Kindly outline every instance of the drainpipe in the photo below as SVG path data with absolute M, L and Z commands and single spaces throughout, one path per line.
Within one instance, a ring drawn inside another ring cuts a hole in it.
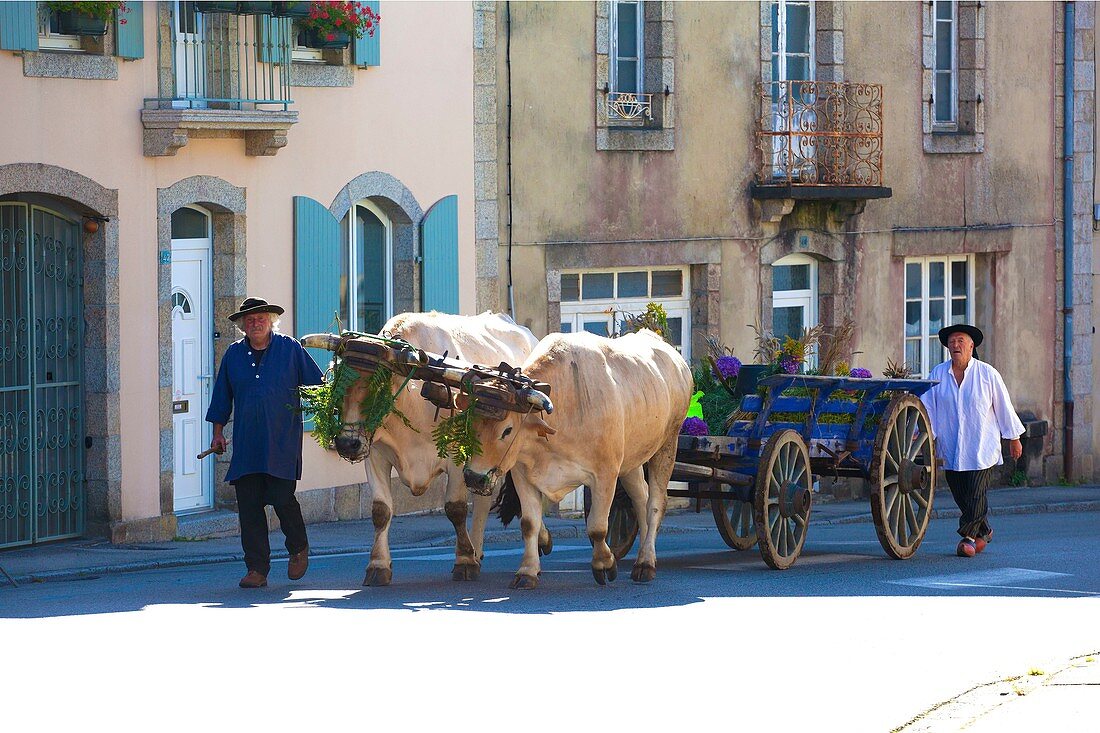
M 1074 405 L 1071 378 L 1073 323 L 1073 176 L 1074 134 L 1074 64 L 1075 42 L 1074 36 L 1075 20 L 1075 2 L 1067 1 L 1064 10 L 1064 108 L 1063 141 L 1064 152 L 1063 173 L 1063 256 L 1064 260 L 1063 323 L 1064 456 L 1063 471 L 1066 481 L 1073 481 L 1073 435 Z
M 507 179 L 508 214 L 507 219 L 507 263 L 508 285 L 508 301 L 509 315 L 515 320 L 515 310 L 513 284 L 512 263 L 513 232 L 512 227 L 512 95 L 510 53 L 511 29 L 510 14 L 510 1 L 505 3 L 506 53 L 505 59 L 506 65 L 507 108 L 506 131 Z

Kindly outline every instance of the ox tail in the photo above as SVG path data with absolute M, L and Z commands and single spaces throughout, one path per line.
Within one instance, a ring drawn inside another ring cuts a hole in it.
M 504 482 L 492 507 L 496 511 L 503 526 L 507 527 L 510 522 L 521 514 L 521 505 L 515 485 L 509 472 L 505 476 Z

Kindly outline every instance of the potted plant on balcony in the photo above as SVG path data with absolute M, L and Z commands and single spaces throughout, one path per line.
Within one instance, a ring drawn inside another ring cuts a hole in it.
M 196 12 L 203 13 L 218 13 L 239 14 L 242 3 L 238 2 L 227 2 L 220 0 L 206 0 L 194 3 L 194 8 Z
M 297 25 L 305 32 L 307 44 L 313 48 L 326 49 L 342 49 L 347 47 L 353 38 L 360 38 L 365 34 L 373 36 L 381 18 L 370 7 L 358 2 L 325 2 L 315 1 L 311 3 L 308 16 L 299 20 Z
M 126 3 L 120 0 L 107 1 L 49 2 L 45 4 L 58 18 L 60 33 L 67 35 L 94 36 L 104 36 L 107 31 L 107 23 L 118 11 L 120 24 L 126 24 L 126 19 L 121 15 L 129 11 Z
M 238 13 L 244 15 L 273 15 L 276 2 L 267 1 L 267 2 L 239 2 Z
M 308 0 L 290 0 L 290 1 L 273 2 L 274 7 L 272 13 L 275 17 L 301 19 L 308 18 L 312 3 Z

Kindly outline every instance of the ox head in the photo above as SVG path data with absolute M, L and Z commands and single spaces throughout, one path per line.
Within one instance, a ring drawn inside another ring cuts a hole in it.
M 479 494 L 490 494 L 501 486 L 506 474 L 514 467 L 520 454 L 535 441 L 541 439 L 548 439 L 557 432 L 545 420 L 544 415 L 553 412 L 553 405 L 548 395 L 528 387 L 515 390 L 516 400 L 511 407 L 499 411 L 499 417 L 492 418 L 479 414 L 475 406 L 475 432 L 481 447 L 481 454 L 472 457 L 466 464 L 463 471 L 465 482 L 470 489 Z
M 362 374 L 347 390 L 340 408 L 341 430 L 334 440 L 334 446 L 341 457 L 350 462 L 356 463 L 365 459 L 370 449 L 370 440 L 359 427 L 361 419 L 360 406 L 363 399 L 368 375 Z M 311 334 L 303 337 L 300 341 L 304 347 L 323 349 L 337 353 L 343 343 L 341 337 L 333 334 Z

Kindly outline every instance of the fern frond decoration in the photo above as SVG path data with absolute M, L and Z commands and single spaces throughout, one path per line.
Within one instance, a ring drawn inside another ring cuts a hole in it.
M 359 427 L 364 433 L 372 438 L 374 434 L 388 415 L 393 414 L 401 420 L 407 427 L 416 431 L 406 416 L 395 406 L 396 398 L 405 385 L 403 384 L 396 392 L 392 388 L 393 371 L 381 366 L 371 374 L 365 386 L 365 392 L 360 404 L 360 414 Z
M 447 458 L 461 467 L 472 458 L 482 453 L 482 447 L 474 428 L 474 420 L 476 400 L 471 398 L 470 403 L 465 409 L 441 420 L 431 432 L 436 445 L 438 457 Z
M 306 386 L 299 387 L 302 412 L 313 415 L 314 422 L 313 437 L 323 448 L 330 449 L 342 428 L 342 406 L 347 392 L 360 376 L 359 372 L 337 357 L 320 385 Z

